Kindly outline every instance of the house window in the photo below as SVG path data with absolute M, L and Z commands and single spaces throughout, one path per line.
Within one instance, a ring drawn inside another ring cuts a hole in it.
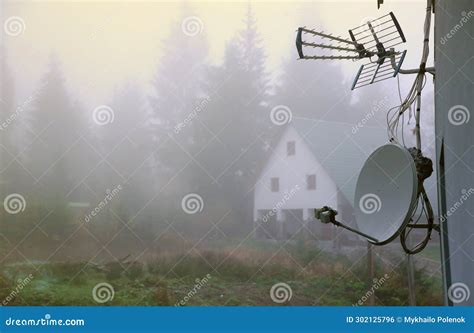
M 316 188 L 316 175 L 314 174 L 310 175 L 307 175 L 307 189 L 310 190 L 315 190 Z
M 271 191 L 274 192 L 278 192 L 279 190 L 279 178 L 275 177 L 271 178 Z
M 287 142 L 287 156 L 291 156 L 295 155 L 295 141 L 291 141 Z

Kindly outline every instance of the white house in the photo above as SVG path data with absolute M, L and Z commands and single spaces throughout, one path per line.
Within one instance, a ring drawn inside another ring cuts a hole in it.
M 334 122 L 299 120 L 293 120 L 284 131 L 273 150 L 260 175 L 254 191 L 254 222 L 256 229 L 255 237 L 260 238 L 287 239 L 295 237 L 298 232 L 306 239 L 331 240 L 337 238 L 342 241 L 355 239 L 352 234 L 346 232 L 341 236 L 333 225 L 325 225 L 315 220 L 313 215 L 314 209 L 327 205 L 338 210 L 337 219 L 348 224 L 354 224 L 352 207 L 355 185 L 360 169 L 367 157 L 377 146 L 386 143 L 386 129 L 360 128 L 347 124 Z

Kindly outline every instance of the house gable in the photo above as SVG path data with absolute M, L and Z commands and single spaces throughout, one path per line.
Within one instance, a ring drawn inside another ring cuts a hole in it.
M 258 179 L 254 193 L 254 216 L 257 216 L 257 210 L 288 209 L 311 209 L 327 205 L 331 205 L 337 208 L 337 186 L 300 135 L 292 126 L 288 126 L 282 135 L 275 148 L 269 158 Z M 314 175 L 316 179 L 316 189 L 308 189 L 307 183 L 309 175 Z M 278 192 L 272 192 L 271 183 L 271 178 L 278 178 L 279 186 Z

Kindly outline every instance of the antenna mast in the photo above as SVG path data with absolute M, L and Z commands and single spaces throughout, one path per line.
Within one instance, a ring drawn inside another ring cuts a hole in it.
M 402 145 L 398 139 L 398 125 L 406 110 L 410 109 L 412 105 L 416 106 L 415 116 L 416 122 L 415 132 L 416 138 L 416 147 L 408 149 L 416 165 L 418 184 L 417 205 L 413 210 L 410 223 L 406 224 L 400 234 L 400 238 L 403 248 L 407 254 L 415 254 L 423 250 L 429 242 L 433 230 L 439 231 L 439 225 L 434 225 L 434 216 L 431 204 L 423 185 L 424 180 L 430 176 L 433 170 L 431 160 L 423 156 L 421 148 L 420 120 L 421 102 L 421 93 L 423 89 L 427 72 L 435 76 L 435 68 L 426 66 L 429 52 L 429 37 L 431 18 L 432 0 L 427 0 L 422 58 L 419 68 L 406 70 L 401 68 L 406 55 L 407 51 L 396 51 L 395 47 L 406 42 L 404 34 L 398 21 L 392 12 L 363 24 L 348 31 L 350 39 L 302 27 L 298 28 L 296 39 L 296 47 L 300 59 L 311 60 L 365 60 L 365 63 L 361 65 L 351 86 L 351 90 L 359 88 L 395 77 L 399 74 L 416 74 L 415 80 L 406 99 L 399 106 L 390 110 L 388 114 L 388 130 L 390 142 Z M 321 209 L 315 210 L 316 217 L 325 223 L 331 223 L 345 228 L 360 235 L 373 242 L 375 238 L 344 225 L 336 220 L 337 211 L 326 206 Z M 414 246 L 408 246 L 408 237 L 411 230 L 422 228 L 427 230 L 425 238 L 419 243 Z M 415 214 L 421 202 L 421 214 L 426 215 L 427 224 L 418 224 L 419 218 L 415 219 Z M 378 0 L 379 7 L 383 0 Z M 397 112 L 390 116 L 392 110 Z

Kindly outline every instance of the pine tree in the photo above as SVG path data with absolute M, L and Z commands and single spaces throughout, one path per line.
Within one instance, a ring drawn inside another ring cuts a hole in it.
M 47 73 L 44 75 L 35 98 L 30 107 L 28 128 L 31 135 L 31 145 L 21 156 L 28 169 L 34 177 L 37 184 L 44 186 L 37 189 L 42 192 L 42 197 L 52 199 L 59 202 L 65 199 L 64 197 L 74 186 L 73 178 L 78 168 L 84 169 L 84 164 L 88 161 L 74 155 L 75 149 L 81 138 L 85 133 L 85 119 L 81 114 L 81 108 L 71 100 L 66 88 L 58 59 L 53 56 L 50 61 Z
M 249 193 L 254 185 L 263 160 L 262 156 L 265 138 L 270 124 L 268 105 L 268 76 L 265 69 L 265 53 L 258 33 L 256 20 L 250 6 L 244 21 L 244 27 L 226 46 L 223 62 L 221 66 L 210 68 L 206 85 L 206 90 L 211 99 L 206 111 L 202 113 L 199 119 L 205 124 L 207 129 L 219 138 L 213 141 L 196 157 L 202 164 L 207 166 L 219 185 L 215 184 L 209 192 L 216 194 L 218 200 L 225 200 L 232 209 L 235 220 L 241 227 L 243 221 L 251 221 L 252 207 L 252 197 Z
M 14 108 L 14 101 L 13 82 L 6 61 L 6 48 L 0 43 L 0 195 L 2 201 L 10 192 L 11 181 L 9 174 L 8 166 L 12 158 L 11 143 L 11 128 L 10 123 Z M 3 261 L 4 257 L 8 252 L 8 244 L 11 238 L 6 232 L 10 220 L 11 214 L 10 215 L 3 208 L 0 212 L 0 270 L 3 270 Z M 2 281 L 5 285 L 5 278 L 0 274 L 0 290 L 2 287 Z
M 149 99 L 155 131 L 156 144 L 160 147 L 155 156 L 156 169 L 165 179 L 175 174 L 189 159 L 188 155 L 183 151 L 190 152 L 193 144 L 192 131 L 187 125 L 183 128 L 183 123 L 195 109 L 197 104 L 205 97 L 202 92 L 200 81 L 204 72 L 208 49 L 205 33 L 187 34 L 183 25 L 187 19 L 193 17 L 192 10 L 186 6 L 182 9 L 181 19 L 173 24 L 169 35 L 163 42 L 163 54 L 152 83 L 152 93 Z
M 343 76 L 340 67 L 336 64 L 315 60 L 309 60 L 295 61 L 296 54 L 292 54 L 289 60 L 283 65 L 283 73 L 280 78 L 273 103 L 276 105 L 285 105 L 291 110 L 293 118 L 304 118 L 326 120 L 334 120 L 342 118 L 338 110 L 347 105 L 350 101 L 350 89 L 345 89 L 343 82 Z
M 7 168 L 15 154 L 15 148 L 13 145 L 13 132 L 11 124 L 16 116 L 15 113 L 14 102 L 15 98 L 14 93 L 14 82 L 6 62 L 6 49 L 3 44 L 0 47 L 0 184 L 2 184 L 2 189 L 3 191 L 9 182 L 10 182 L 7 175 Z
M 100 179 L 96 179 L 97 191 L 102 195 L 106 189 L 111 189 L 120 184 L 125 190 L 120 194 L 123 214 L 122 221 L 128 221 L 128 216 L 133 216 L 153 194 L 151 181 L 153 177 L 151 170 L 154 146 L 152 134 L 143 95 L 135 82 L 128 81 L 118 89 L 109 105 L 114 114 L 114 121 L 104 126 L 96 126 L 97 146 L 109 163 L 103 163 L 101 170 L 98 174 Z

